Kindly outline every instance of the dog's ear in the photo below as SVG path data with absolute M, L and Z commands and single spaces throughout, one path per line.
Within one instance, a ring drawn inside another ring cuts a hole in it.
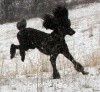
M 43 18 L 44 22 L 43 20 L 43 25 L 46 29 L 50 29 L 53 30 L 57 25 L 58 27 L 58 21 L 53 15 L 45 14 Z
M 45 14 L 43 18 L 44 22 L 43 20 L 43 26 L 47 29 L 52 29 L 53 16 L 48 14 Z
M 20 30 L 24 28 L 26 28 L 26 26 L 27 24 L 25 19 L 21 20 L 21 21 L 17 23 L 17 29 Z
M 56 18 L 67 17 L 68 19 L 68 11 L 66 7 L 64 6 L 62 6 L 58 5 L 53 11 L 53 13 Z

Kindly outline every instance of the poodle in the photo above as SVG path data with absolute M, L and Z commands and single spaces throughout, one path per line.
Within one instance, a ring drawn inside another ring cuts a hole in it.
M 59 6 L 56 8 L 55 8 L 52 15 L 47 14 L 43 17 L 44 23 L 43 21 L 43 25 L 46 29 L 50 29 L 54 31 L 50 33 L 46 33 L 36 29 L 30 28 L 26 28 L 26 26 L 27 24 L 25 19 L 24 19 L 17 23 L 17 27 L 19 31 L 17 34 L 18 42 L 19 40 L 19 45 L 11 44 L 10 51 L 11 56 L 10 57 L 11 59 L 14 58 L 16 51 L 16 49 L 18 49 L 20 50 L 21 60 L 24 61 L 25 59 L 25 51 L 28 51 L 30 49 L 34 49 L 36 48 L 41 52 L 45 54 L 50 56 L 50 59 L 53 70 L 53 78 L 56 79 L 60 78 L 60 75 L 56 67 L 56 59 L 59 54 L 62 54 L 74 64 L 74 68 L 79 72 L 80 72 L 85 75 L 89 74 L 87 73 L 89 72 L 84 71 L 84 69 L 82 65 L 80 63 L 76 62 L 72 55 L 70 53 L 67 45 L 65 39 L 64 39 L 66 35 L 70 35 L 71 36 L 76 33 L 75 32 L 71 27 L 71 24 L 69 19 L 68 18 L 68 10 L 65 8 L 67 7 Z

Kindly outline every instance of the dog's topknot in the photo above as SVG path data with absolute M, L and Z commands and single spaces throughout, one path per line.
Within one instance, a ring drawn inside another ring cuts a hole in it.
M 17 29 L 20 30 L 26 27 L 26 23 L 27 24 L 25 19 L 21 20 L 21 21 L 17 23 Z
M 47 14 L 43 17 L 44 23 L 43 21 L 43 25 L 46 29 L 50 29 L 53 30 L 56 26 L 57 28 L 58 22 L 54 16 L 52 15 Z
M 54 9 L 53 13 L 56 18 L 67 17 L 68 19 L 68 11 L 66 7 L 64 6 L 59 6 L 61 5 L 57 6 L 58 7 Z
M 71 25 L 70 19 L 68 17 L 68 9 L 67 11 L 66 7 L 62 6 L 56 6 L 58 7 L 54 9 L 53 14 L 53 15 L 46 14 L 43 18 L 44 22 L 43 21 L 43 26 L 47 29 L 55 30 L 57 28 L 69 28 Z

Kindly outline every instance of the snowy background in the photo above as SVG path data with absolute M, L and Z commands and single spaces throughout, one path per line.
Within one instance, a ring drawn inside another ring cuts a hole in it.
M 90 4 L 90 3 L 99 2 L 100 0 L 0 0 L 0 24 L 2 24 L 8 22 L 13 22 L 18 21 L 23 18 L 27 19 L 37 17 L 43 17 L 46 12 L 46 14 L 48 13 L 50 14 L 56 5 L 60 4 L 64 5 L 69 9 L 73 9 L 77 6 L 82 5 L 82 6 Z
M 57 67 L 61 75 L 61 79 L 57 79 L 57 80 L 52 79 L 52 68 L 49 60 L 49 56 L 47 56 L 41 53 L 36 49 L 27 51 L 26 54 L 26 58 L 24 63 L 20 59 L 19 50 L 17 50 L 16 57 L 12 60 L 10 60 L 10 53 L 9 55 L 10 46 L 12 43 L 19 44 L 16 35 L 18 31 L 16 28 L 16 22 L 10 23 L 1 24 L 0 27 L 0 78 L 0 92 L 51 92 L 100 92 L 100 3 L 92 3 L 92 4 L 81 6 L 81 5 L 73 9 L 69 10 L 69 16 L 71 20 L 72 24 L 72 28 L 76 31 L 76 34 L 72 36 L 67 36 L 65 37 L 66 43 L 67 43 L 71 53 L 73 55 L 77 62 L 80 62 L 85 68 L 85 70 L 89 72 L 89 73 L 90 74 L 85 76 L 80 73 L 76 72 L 77 71 L 73 68 L 73 64 L 62 55 L 59 55 L 57 59 Z M 35 28 L 48 33 L 52 32 L 52 30 L 45 30 L 42 25 L 43 20 L 39 18 L 34 18 L 27 20 L 27 27 L 30 27 Z

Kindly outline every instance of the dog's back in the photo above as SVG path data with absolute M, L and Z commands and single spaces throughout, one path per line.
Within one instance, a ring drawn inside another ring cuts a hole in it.
M 19 41 L 19 42 L 23 47 L 26 51 L 27 50 L 31 48 L 35 48 L 36 47 L 41 46 L 41 44 L 42 42 L 47 40 L 49 36 L 50 35 L 39 30 L 31 28 L 26 28 L 26 20 L 23 20 L 17 23 L 17 29 L 20 31 L 17 33 L 17 37 Z

